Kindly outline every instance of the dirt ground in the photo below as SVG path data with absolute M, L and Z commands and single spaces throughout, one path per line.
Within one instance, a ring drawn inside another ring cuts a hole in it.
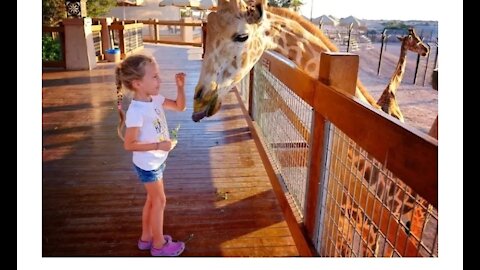
M 413 83 L 417 58 L 417 54 L 410 52 L 407 55 L 407 67 L 402 81 L 397 92 L 397 99 L 401 110 L 405 119 L 405 123 L 427 134 L 438 113 L 438 91 L 432 88 L 431 81 L 431 77 L 434 67 L 436 50 L 433 46 L 428 61 L 428 68 L 425 74 L 425 68 L 428 57 L 421 57 L 417 75 L 416 85 Z M 389 43 L 382 56 L 382 60 L 380 73 L 377 77 L 377 72 L 381 43 L 373 44 L 373 49 L 362 49 L 353 53 L 360 55 L 360 65 L 359 76 L 362 82 L 367 88 L 374 98 L 378 99 L 390 80 L 393 73 L 398 62 L 400 51 L 400 43 Z

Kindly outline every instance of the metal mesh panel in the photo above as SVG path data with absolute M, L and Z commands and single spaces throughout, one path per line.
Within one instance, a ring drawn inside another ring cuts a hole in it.
M 248 111 L 249 97 L 249 91 L 250 77 L 248 73 L 240 82 L 238 86 L 239 92 L 243 102 L 246 106 Z
M 302 218 L 305 210 L 305 200 L 308 166 L 311 144 L 310 140 L 312 117 L 312 108 L 270 73 L 263 68 L 260 63 L 255 67 L 254 82 L 254 92 L 253 96 L 254 102 L 253 115 L 273 165 L 277 170 L 286 191 L 292 196 Z
M 389 171 L 383 167 L 382 163 L 372 158 L 348 137 L 332 124 L 329 131 L 330 138 L 327 148 L 327 164 L 322 185 L 322 191 L 320 208 L 321 218 L 317 233 L 316 246 L 321 256 L 352 256 L 356 257 L 375 256 L 383 257 L 420 256 L 438 256 L 438 244 L 437 240 L 438 232 L 438 215 L 436 210 L 409 187 Z

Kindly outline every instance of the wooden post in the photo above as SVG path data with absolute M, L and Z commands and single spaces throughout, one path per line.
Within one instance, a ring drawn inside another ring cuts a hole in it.
M 426 62 L 426 66 L 425 70 L 424 75 L 422 86 L 425 86 L 425 83 L 427 74 L 429 59 L 431 50 L 431 46 L 427 43 L 425 44 L 428 46 L 429 52 L 427 56 Z
M 419 66 L 420 58 L 420 54 L 417 54 L 417 57 L 415 70 L 413 82 L 414 86 L 416 83 L 418 70 Z
M 254 72 L 255 66 L 252 68 L 249 73 L 249 77 L 248 100 L 248 112 L 252 121 L 254 120 L 253 113 L 253 99 L 254 81 Z
M 205 54 L 206 48 L 207 29 L 207 21 L 202 21 L 202 45 L 203 49 L 202 58 L 203 59 Z
M 352 22 L 349 26 L 348 33 L 348 41 L 347 48 L 347 52 L 349 52 L 351 40 L 351 34 L 353 26 L 353 24 Z
M 354 96 L 355 94 L 357 77 L 358 73 L 359 63 L 359 56 L 357 55 L 346 53 L 322 53 L 320 67 L 319 76 L 319 80 L 337 90 L 350 96 Z
M 384 29 L 381 36 L 382 37 L 382 41 L 380 51 L 379 61 L 377 71 L 377 76 L 379 75 L 380 71 L 381 64 L 383 51 L 384 43 L 386 39 L 386 33 L 387 29 Z
M 63 22 L 62 25 L 63 31 L 59 32 L 59 36 L 61 44 L 61 51 L 62 55 L 61 64 L 63 68 L 66 68 L 66 43 L 64 27 Z
M 307 186 L 305 220 L 305 227 L 310 238 L 313 239 L 315 231 L 315 225 L 318 219 L 318 205 L 322 182 L 321 180 L 324 173 L 323 168 L 325 168 L 327 135 L 326 132 L 329 124 L 325 118 L 319 113 L 315 111 L 313 125 L 312 144 L 309 168 L 309 176 Z M 347 95 L 354 96 L 356 89 L 356 85 L 359 63 L 359 59 L 358 55 L 339 53 L 322 53 L 320 63 L 319 80 L 324 83 L 334 88 Z M 315 94 L 314 101 L 318 98 Z
M 65 50 L 66 70 L 90 70 L 96 67 L 96 58 L 92 32 L 92 20 L 88 16 L 87 18 L 68 18 L 63 20 L 65 32 Z
M 119 35 L 118 40 L 119 38 L 119 48 L 121 52 L 121 59 L 124 59 L 126 56 L 125 39 L 124 30 L 125 32 L 125 21 L 122 21 L 120 25 L 119 24 L 120 28 L 118 31 Z
M 158 21 L 158 19 L 155 19 L 154 22 L 154 43 L 157 43 L 159 39 Z

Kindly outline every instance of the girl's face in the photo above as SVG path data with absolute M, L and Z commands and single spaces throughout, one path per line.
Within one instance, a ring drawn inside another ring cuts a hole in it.
M 159 69 L 156 63 L 150 63 L 145 66 L 145 75 L 139 82 L 140 84 L 138 88 L 138 91 L 146 95 L 158 95 L 159 93 L 161 80 L 160 78 Z

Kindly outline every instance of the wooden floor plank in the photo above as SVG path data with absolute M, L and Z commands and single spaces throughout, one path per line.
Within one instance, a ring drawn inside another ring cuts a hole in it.
M 199 58 L 202 49 L 154 45 L 145 45 L 145 51 L 157 57 L 161 72 L 162 92 L 166 97 L 175 98 L 174 73 L 186 72 L 187 111 L 179 113 L 166 113 L 170 129 L 180 124 L 179 145 L 169 156 L 164 176 L 167 198 L 167 207 L 165 213 L 165 232 L 180 240 L 190 239 L 182 256 L 269 256 L 296 256 L 300 255 L 273 190 L 242 110 L 235 95 L 231 92 L 227 97 L 220 113 L 199 123 L 191 122 L 193 91 L 200 72 L 201 62 Z M 89 71 L 43 71 L 42 106 L 43 145 L 42 196 L 42 256 L 149 256 L 148 252 L 137 250 L 136 243 L 141 231 L 141 212 L 145 198 L 145 190 L 133 171 L 130 153 L 123 150 L 122 143 L 116 136 L 117 114 L 115 106 L 114 63 L 103 63 Z M 197 58 L 191 58 L 195 49 Z

